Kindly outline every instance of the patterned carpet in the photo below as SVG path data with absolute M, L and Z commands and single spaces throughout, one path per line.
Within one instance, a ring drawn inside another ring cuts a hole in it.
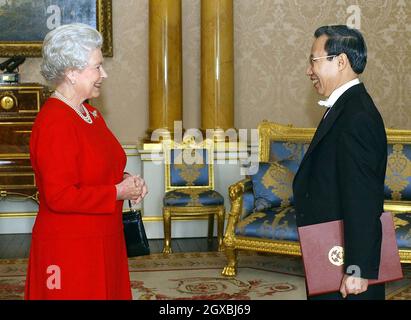
M 217 252 L 206 252 L 202 253 L 176 253 L 168 255 L 157 254 L 129 259 L 129 265 L 133 299 L 138 300 L 232 300 L 238 299 L 245 300 L 286 300 L 290 299 L 299 300 L 306 299 L 305 288 L 301 259 L 296 257 L 262 254 L 250 252 L 240 252 L 238 273 L 235 278 L 224 278 L 220 273 L 226 262 L 224 254 Z M 14 259 L 12 260 L 0 260 L 0 300 L 9 299 L 22 299 L 27 265 L 27 259 Z M 411 300 L 411 265 L 404 265 L 404 279 L 387 285 L 387 299 L 398 300 Z
M 239 299 L 243 300 L 254 299 L 264 300 L 269 299 L 306 299 L 305 286 L 300 259 L 289 257 L 283 257 L 274 261 L 272 256 L 261 255 L 245 252 L 239 254 L 239 269 L 236 278 L 225 278 L 220 274 L 226 262 L 224 254 L 216 252 L 206 253 L 178 253 L 167 256 L 159 255 L 153 255 L 145 259 L 130 259 L 129 261 L 134 299 L 141 299 L 210 300 L 216 299 L 220 300 Z M 158 283 L 162 284 L 160 290 Z

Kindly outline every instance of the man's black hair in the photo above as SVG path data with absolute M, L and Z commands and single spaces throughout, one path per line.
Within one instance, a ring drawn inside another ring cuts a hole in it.
M 342 53 L 346 54 L 353 70 L 355 73 L 360 74 L 364 71 L 367 61 L 367 48 L 363 37 L 360 31 L 356 29 L 350 28 L 345 25 L 333 25 L 331 26 L 323 26 L 317 29 L 314 34 L 315 38 L 319 38 L 320 36 L 325 35 L 328 37 L 325 44 L 325 48 L 324 48 L 328 55 L 338 55 Z

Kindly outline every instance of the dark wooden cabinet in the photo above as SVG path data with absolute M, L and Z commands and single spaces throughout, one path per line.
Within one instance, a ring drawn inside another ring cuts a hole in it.
M 0 85 L 0 197 L 17 196 L 30 197 L 37 201 L 37 190 L 33 171 L 30 163 L 29 144 L 31 129 L 36 116 L 49 93 L 46 87 L 40 84 L 34 83 L 21 83 L 10 85 Z

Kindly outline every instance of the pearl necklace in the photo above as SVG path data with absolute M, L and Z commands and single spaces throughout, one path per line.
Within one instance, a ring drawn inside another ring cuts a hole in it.
M 86 122 L 90 124 L 93 123 L 92 119 L 89 112 L 87 108 L 86 109 L 83 103 L 80 106 L 84 111 L 87 114 L 85 115 L 77 108 L 70 103 L 66 97 L 56 90 L 54 92 L 54 96 L 65 103 L 66 104 L 70 107 Z

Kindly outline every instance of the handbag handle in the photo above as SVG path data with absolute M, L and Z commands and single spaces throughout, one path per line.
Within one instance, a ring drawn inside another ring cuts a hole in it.
M 138 212 L 138 210 L 133 208 L 132 203 L 131 205 L 131 200 L 128 200 L 129 207 L 130 211 L 136 213 L 134 212 Z

